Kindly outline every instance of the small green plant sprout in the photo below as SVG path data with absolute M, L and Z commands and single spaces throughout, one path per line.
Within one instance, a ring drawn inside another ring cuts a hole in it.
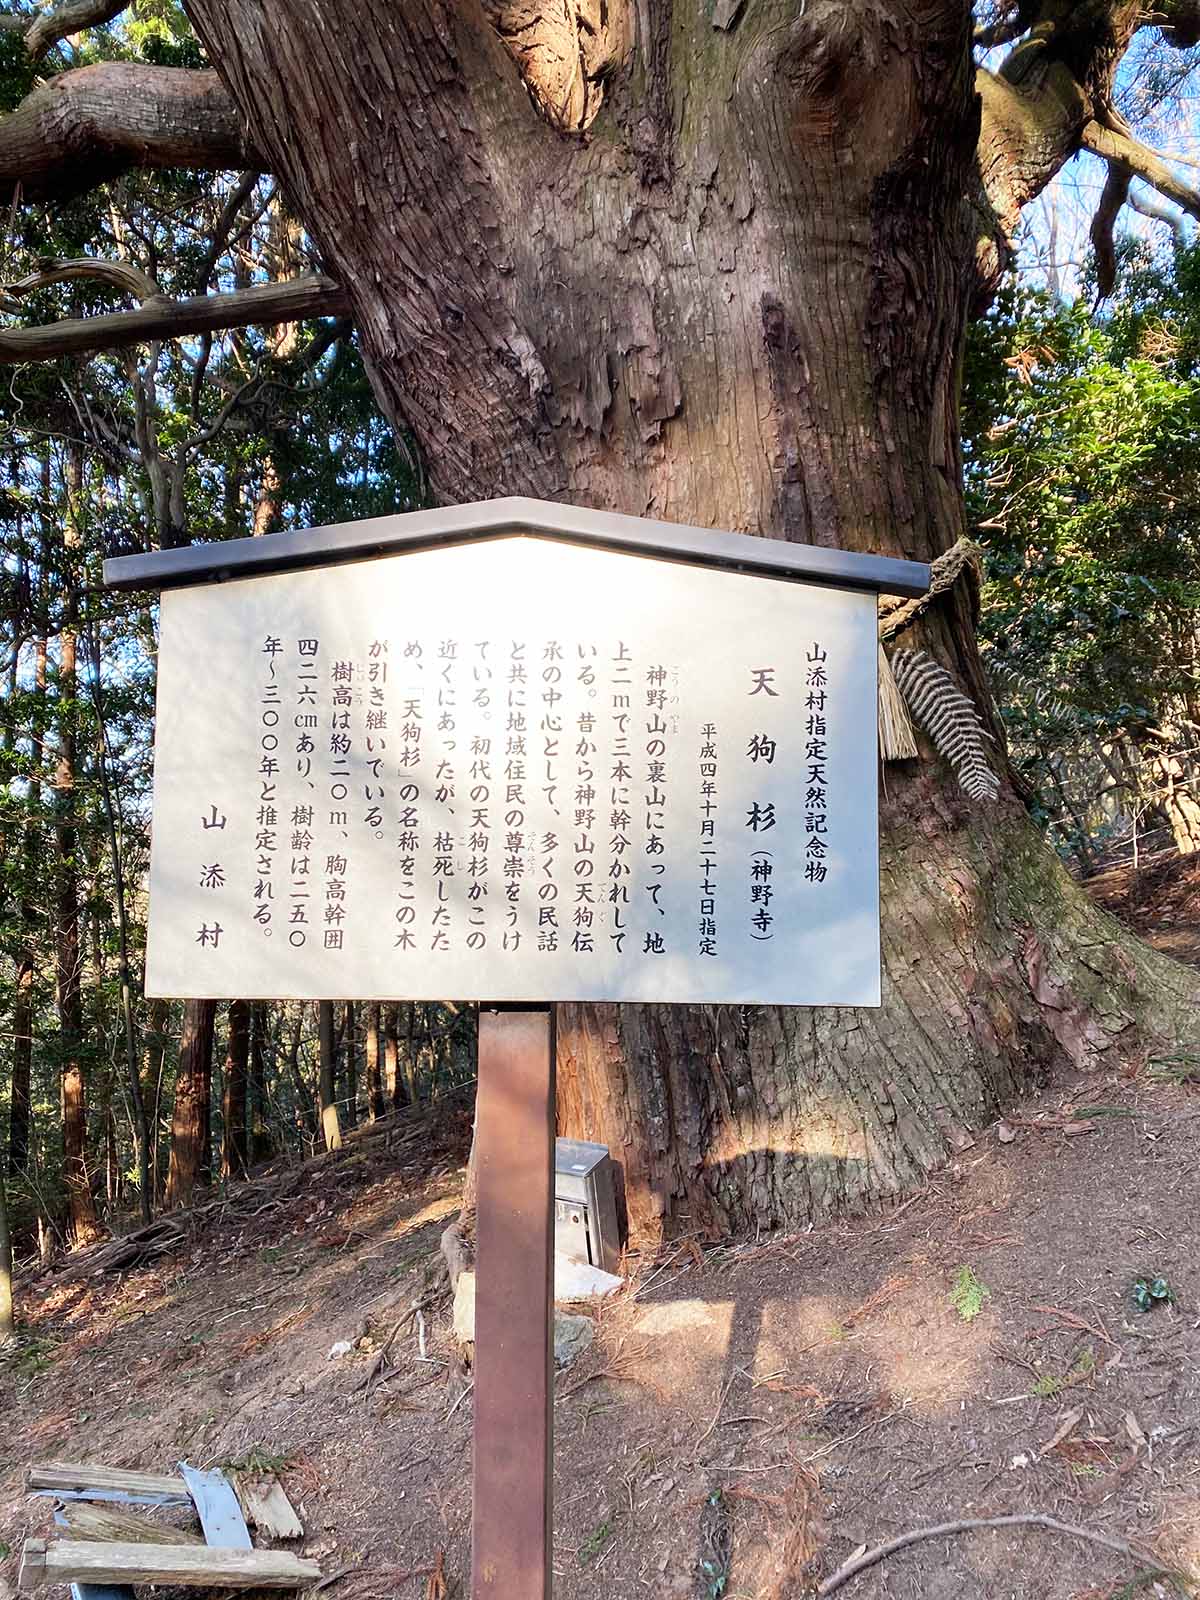
M 1156 1080 L 1170 1082 L 1182 1085 L 1200 1085 L 1200 1055 L 1189 1053 L 1176 1053 L 1150 1058 L 1148 1062 L 1148 1074 Z
M 581 1565 L 587 1565 L 598 1557 L 615 1532 L 615 1523 L 607 1520 L 601 1522 L 586 1539 L 578 1552 L 578 1559 Z
M 272 1452 L 263 1445 L 255 1442 L 242 1457 L 225 1463 L 231 1470 L 249 1475 L 277 1474 L 285 1469 L 289 1462 L 289 1455 Z
M 1031 1392 L 1035 1397 L 1043 1399 L 1053 1399 L 1062 1391 L 1066 1384 L 1066 1380 L 1054 1373 L 1044 1373 L 1037 1378 L 1032 1387 Z
M 1135 1277 L 1132 1284 L 1131 1295 L 1135 1307 L 1143 1312 L 1149 1312 L 1160 1304 L 1175 1304 L 1175 1296 L 1166 1278 L 1162 1276 L 1144 1274 Z
M 971 1322 L 978 1316 L 991 1292 L 987 1285 L 980 1280 L 969 1266 L 964 1265 L 958 1269 L 953 1281 L 950 1297 L 952 1305 L 963 1322 Z
M 1042 1399 L 1053 1399 L 1069 1387 L 1094 1377 L 1096 1366 L 1094 1350 L 1089 1345 L 1079 1353 L 1071 1370 L 1063 1376 L 1050 1372 L 1039 1375 L 1032 1386 L 1031 1395 Z

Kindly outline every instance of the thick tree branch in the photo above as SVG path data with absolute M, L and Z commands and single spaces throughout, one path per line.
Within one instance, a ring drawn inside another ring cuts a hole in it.
M 1160 155 L 1121 128 L 1105 125 L 1093 119 L 1085 124 L 1082 134 L 1082 147 L 1106 160 L 1110 165 L 1144 181 L 1193 217 L 1200 218 L 1200 192 L 1183 182 Z
M 0 305 L 4 298 L 20 297 L 37 289 L 66 281 L 92 280 L 106 282 L 130 294 L 140 302 L 162 298 L 156 281 L 131 263 L 88 258 L 60 259 L 51 258 L 42 261 L 39 267 L 21 279 L 0 286 Z
M 1200 0 L 1159 0 L 1158 4 L 1149 5 L 1143 13 L 1143 26 L 1158 26 L 1168 42 L 1177 48 L 1188 49 L 1200 42 Z
M 162 298 L 148 300 L 137 309 L 81 319 L 72 319 L 33 328 L 0 330 L 0 364 L 17 364 L 118 348 L 143 341 L 167 339 L 239 327 L 301 321 L 314 317 L 347 315 L 350 301 L 344 291 L 329 279 L 315 274 L 284 282 L 258 285 L 236 292 L 175 301 Z
M 63 4 L 48 12 L 42 13 L 34 19 L 25 36 L 26 49 L 33 59 L 39 59 L 61 40 L 88 28 L 100 26 L 112 20 L 128 7 L 130 0 L 64 0 Z
M 1011 255 L 1011 245 L 1024 209 L 1081 149 L 1093 150 L 1124 175 L 1140 178 L 1196 216 L 1197 195 L 1178 179 L 1164 160 L 1135 139 L 1112 106 L 1117 69 L 1138 29 L 1158 25 L 1170 44 L 1187 45 L 1200 36 L 1200 0 L 1164 0 L 1150 8 L 1141 0 L 1094 0 L 1086 6 L 1058 0 L 1017 0 L 1028 27 L 997 73 L 981 68 L 976 77 L 983 107 L 979 146 L 980 234 L 977 252 L 978 303 L 985 305 Z M 1121 179 L 1113 178 L 1106 192 L 1094 237 L 1101 252 L 1109 241 Z M 993 21 L 1003 24 L 1010 16 L 1007 10 Z
M 24 198 L 65 198 L 84 191 L 130 168 L 237 169 L 262 165 L 247 140 L 237 113 L 216 72 L 115 62 L 106 62 L 66 72 L 33 90 L 0 124 L 0 199 L 7 199 L 19 184 Z
M 975 27 L 974 43 L 977 48 L 986 50 L 1013 42 L 1029 29 L 1038 11 L 1037 0 L 1016 0 L 1011 4 L 1004 7 L 988 22 Z
M 1186 235 L 1182 219 L 1178 211 L 1150 200 L 1135 190 L 1129 194 L 1128 203 L 1132 209 L 1148 219 L 1163 223 L 1171 229 L 1176 245 L 1183 246 L 1186 242 Z
M 1114 240 L 1114 229 L 1117 218 L 1128 197 L 1132 179 L 1129 172 L 1117 166 L 1111 166 L 1099 204 L 1092 220 L 1090 231 L 1096 263 L 1098 299 L 1105 299 L 1112 293 L 1116 278 L 1116 254 Z

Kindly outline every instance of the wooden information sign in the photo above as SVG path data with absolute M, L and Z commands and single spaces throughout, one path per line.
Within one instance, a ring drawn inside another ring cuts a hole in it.
M 923 594 L 927 566 L 522 500 L 503 500 L 106 562 L 110 587 L 162 589 L 146 991 L 155 996 L 216 998 L 480 999 L 481 1011 L 476 1141 L 478 1187 L 473 1594 L 540 1600 L 549 1594 L 552 1379 L 550 1348 L 554 1119 L 553 1000 L 878 1005 L 876 593 Z

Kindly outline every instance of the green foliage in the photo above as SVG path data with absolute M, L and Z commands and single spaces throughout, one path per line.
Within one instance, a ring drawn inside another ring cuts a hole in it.
M 1010 285 L 970 338 L 964 399 L 964 435 L 969 512 L 987 551 L 980 636 L 1018 764 L 1036 796 L 1034 811 L 1045 819 L 1066 809 L 1064 752 L 1103 749 L 1114 768 L 1125 745 L 1136 753 L 1154 728 L 1200 712 L 1200 670 L 1196 625 L 1200 592 L 1200 246 L 1164 255 L 1127 245 L 1120 297 L 1104 319 L 1093 317 L 1085 301 L 1067 305 Z M 1125 775 L 1118 770 L 1109 786 L 1119 788 Z
M 290 1458 L 287 1453 L 273 1452 L 263 1445 L 256 1443 L 250 1447 L 242 1457 L 228 1461 L 222 1464 L 231 1470 L 249 1475 L 270 1474 L 278 1474 L 287 1468 Z
M 980 1314 L 986 1299 L 990 1297 L 991 1291 L 975 1274 L 969 1266 L 964 1265 L 958 1269 L 952 1284 L 950 1296 L 951 1304 L 963 1322 L 971 1322 Z
M 617 1530 L 615 1521 L 605 1520 L 597 1525 L 583 1542 L 578 1551 L 578 1560 L 581 1565 L 588 1565 L 600 1555 Z
M 1175 1303 L 1175 1296 L 1166 1277 L 1147 1273 L 1135 1278 L 1131 1287 L 1131 1297 L 1136 1308 L 1143 1312 L 1148 1312 L 1160 1305 Z

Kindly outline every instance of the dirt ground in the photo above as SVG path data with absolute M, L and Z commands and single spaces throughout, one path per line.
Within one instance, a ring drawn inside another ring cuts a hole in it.
M 698 1600 L 781 1600 L 810 1593 L 857 1549 L 933 1523 L 1034 1511 L 1133 1545 L 1133 1557 L 1055 1531 L 1006 1528 L 924 1540 L 863 1572 L 837 1591 L 853 1600 L 1102 1600 L 1200 1590 L 1200 1055 L 1129 1063 L 1126 1076 L 1059 1083 L 1014 1109 L 920 1194 L 892 1211 L 788 1237 L 765 1236 L 703 1249 L 687 1240 L 629 1264 L 630 1285 L 598 1311 L 595 1345 L 557 1379 L 555 1593 L 562 1600 L 659 1595 Z M 279 1171 L 201 1215 L 175 1253 L 125 1274 L 81 1273 L 77 1264 L 17 1285 L 26 1336 L 0 1376 L 0 1537 L 9 1548 L 0 1579 L 13 1582 L 21 1538 L 48 1528 L 52 1501 L 24 1497 L 21 1476 L 30 1460 L 86 1459 L 165 1472 L 176 1462 L 276 1464 L 308 1531 L 302 1548 L 322 1561 L 331 1600 L 469 1593 L 471 1381 L 453 1346 L 437 1238 L 456 1207 L 469 1128 L 466 1110 L 448 1110 L 432 1126 L 396 1118 L 313 1168 Z M 1138 1275 L 1167 1278 L 1175 1301 L 1136 1310 L 1130 1288 Z M 382 1365 L 380 1346 L 402 1324 Z
M 1091 895 L 1163 953 L 1200 966 L 1200 854 L 1182 858 L 1170 849 L 1142 859 L 1136 871 L 1129 862 L 1111 867 L 1087 880 L 1086 887 Z

